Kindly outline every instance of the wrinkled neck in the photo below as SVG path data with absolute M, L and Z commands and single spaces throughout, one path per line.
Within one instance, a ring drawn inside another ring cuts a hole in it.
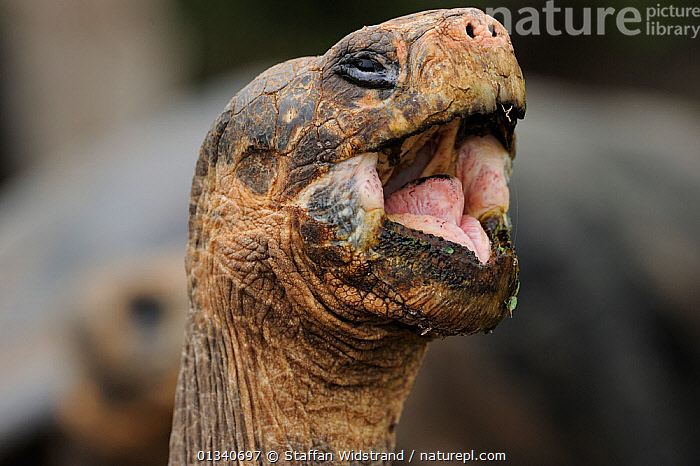
M 266 293 L 251 293 L 234 284 L 222 274 L 212 274 L 210 280 L 201 281 L 193 291 L 194 310 L 189 313 L 172 431 L 170 464 L 195 464 L 198 451 L 302 451 L 317 450 L 337 454 L 338 450 L 392 451 L 394 444 L 394 430 L 427 346 L 427 341 L 397 324 L 351 323 L 339 318 L 329 309 L 323 314 L 324 304 L 290 297 L 283 289 L 268 289 Z M 254 464 L 267 463 L 262 455 Z

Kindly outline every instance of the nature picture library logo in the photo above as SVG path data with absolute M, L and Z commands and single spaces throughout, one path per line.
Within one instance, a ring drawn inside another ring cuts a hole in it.
M 485 12 L 499 20 L 510 33 L 523 36 L 545 34 L 555 36 L 565 34 L 573 36 L 584 35 L 604 35 L 615 29 L 627 36 L 643 34 L 651 36 L 680 36 L 696 39 L 700 32 L 700 6 L 678 6 L 658 3 L 654 6 L 639 8 L 630 6 L 618 9 L 611 7 L 590 8 L 556 7 L 554 0 L 548 0 L 543 8 L 523 7 L 514 13 L 506 7 L 486 8 Z M 564 21 L 563 28 L 556 26 L 561 24 L 562 14 Z

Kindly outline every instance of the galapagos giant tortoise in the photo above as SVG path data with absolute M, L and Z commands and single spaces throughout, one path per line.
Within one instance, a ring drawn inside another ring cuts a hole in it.
M 187 269 L 189 276 L 190 304 L 173 421 L 170 464 L 193 464 L 212 451 L 262 451 L 237 461 L 267 464 L 266 452 L 300 452 L 290 460 L 305 464 L 319 461 L 314 451 L 337 463 L 339 450 L 374 452 L 360 463 L 382 463 L 391 458 L 395 427 L 428 343 L 437 337 L 490 331 L 513 309 L 518 286 L 516 257 L 509 240 L 508 181 L 514 149 L 514 126 L 525 113 L 524 81 L 505 28 L 476 8 L 420 12 L 348 34 L 322 56 L 295 59 L 268 69 L 237 94 L 216 119 L 202 146 L 191 193 Z

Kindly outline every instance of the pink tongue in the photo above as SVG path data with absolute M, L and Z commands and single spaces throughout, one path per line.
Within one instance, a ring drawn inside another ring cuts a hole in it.
M 490 243 L 486 234 L 477 220 L 473 218 L 462 214 L 465 202 L 462 184 L 457 178 L 444 175 L 417 180 L 408 184 L 394 193 L 385 200 L 385 211 L 389 218 L 407 227 L 438 236 L 446 240 L 463 245 L 475 253 L 482 263 L 487 262 L 490 255 Z
M 403 213 L 432 216 L 447 222 L 458 224 L 461 219 L 465 202 L 462 184 L 457 178 L 444 175 L 421 179 L 408 183 L 385 200 L 385 210 L 386 214 Z

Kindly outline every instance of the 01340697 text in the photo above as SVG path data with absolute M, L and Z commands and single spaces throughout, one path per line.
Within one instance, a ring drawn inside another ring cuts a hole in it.
M 202 461 L 258 461 L 261 455 L 262 451 L 231 451 L 225 450 L 221 451 L 217 450 L 212 450 L 208 451 L 198 451 L 197 456 L 197 460 Z

